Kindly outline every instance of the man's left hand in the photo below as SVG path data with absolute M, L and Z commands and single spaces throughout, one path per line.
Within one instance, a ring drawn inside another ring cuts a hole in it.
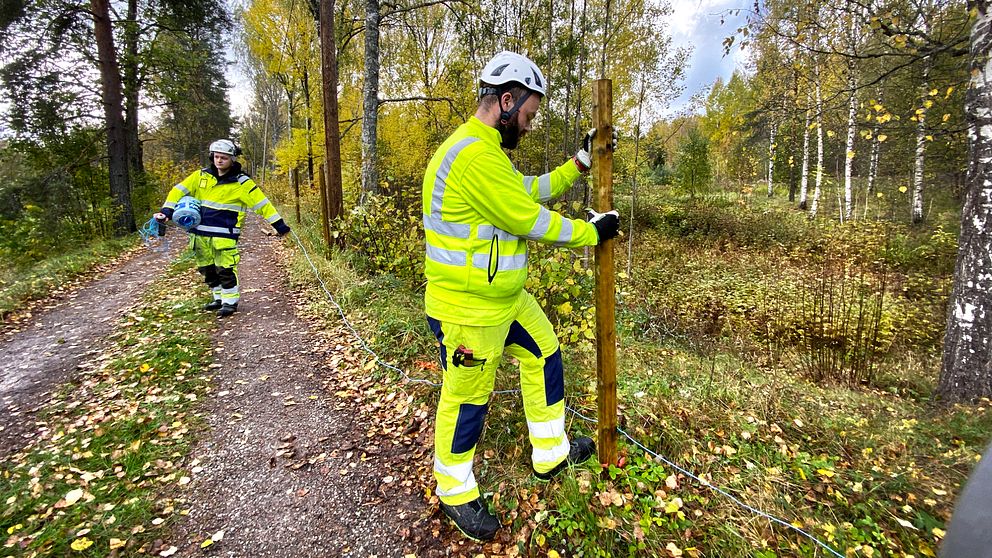
M 581 172 L 587 172 L 591 167 L 591 157 L 592 141 L 596 134 L 596 128 L 591 128 L 584 137 L 582 146 L 575 156 L 574 161 Z M 617 145 L 618 137 L 617 130 L 613 128 L 611 145 L 611 150 L 615 151 Z

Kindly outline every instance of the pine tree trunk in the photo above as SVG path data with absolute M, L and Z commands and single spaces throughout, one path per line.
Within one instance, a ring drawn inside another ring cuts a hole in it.
M 123 69 L 123 84 L 125 115 L 125 130 L 130 170 L 132 179 L 144 174 L 142 151 L 139 135 L 139 116 L 138 112 L 141 86 L 138 67 L 138 5 L 137 0 L 128 0 L 127 18 L 124 36 L 124 58 L 121 65 Z
M 343 199 L 340 148 L 340 137 L 337 96 L 338 77 L 336 55 L 336 44 L 334 28 L 334 0 L 322 0 L 320 4 L 320 31 L 322 88 L 324 105 L 325 161 L 327 166 L 326 181 L 326 197 L 327 203 L 324 209 L 327 215 L 328 221 L 336 221 L 343 213 Z
M 988 65 L 992 43 L 992 21 L 987 0 L 971 0 L 968 6 L 976 12 L 976 20 L 971 32 L 971 85 L 966 94 L 966 113 L 969 135 L 969 161 L 966 196 L 962 214 L 959 248 L 950 300 L 941 372 L 936 396 L 946 404 L 992 396 L 992 296 L 992 263 L 989 258 L 992 248 L 992 114 L 988 109 L 992 104 L 992 69 Z
M 99 67 L 101 78 L 101 95 L 106 121 L 109 177 L 111 198 L 115 209 L 114 222 L 114 236 L 123 236 L 136 230 L 130 196 L 130 179 L 128 165 L 128 156 L 123 109 L 122 81 L 114 45 L 112 25 L 109 16 L 109 0 L 90 0 L 94 21 L 94 32 L 97 45 Z
M 381 14 L 379 0 L 366 0 L 364 58 L 363 113 L 361 137 L 362 149 L 362 193 L 360 203 L 364 203 L 367 196 L 371 194 L 377 194 L 379 190 L 378 185 L 377 126 L 380 61 L 380 47 L 379 30 Z

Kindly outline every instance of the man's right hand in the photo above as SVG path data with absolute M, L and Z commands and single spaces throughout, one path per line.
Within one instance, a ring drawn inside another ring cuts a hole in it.
M 620 224 L 619 215 L 617 210 L 613 210 L 603 213 L 596 212 L 591 209 L 586 209 L 590 216 L 589 222 L 595 226 L 597 231 L 600 244 L 617 236 L 620 230 Z

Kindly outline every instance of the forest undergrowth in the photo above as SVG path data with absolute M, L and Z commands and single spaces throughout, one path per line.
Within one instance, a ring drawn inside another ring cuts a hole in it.
M 649 201 L 639 217 L 630 276 L 624 270 L 625 239 L 618 244 L 618 395 L 621 427 L 641 444 L 699 477 L 694 480 L 622 438 L 623 464 L 601 475 L 589 465 L 547 486 L 529 475 L 526 425 L 518 395 L 495 395 L 475 466 L 482 488 L 517 545 L 487 550 L 492 554 L 552 556 L 823 556 L 829 553 L 805 536 L 759 516 L 715 492 L 709 484 L 812 535 L 844 556 L 935 556 L 957 494 L 992 432 L 992 401 L 943 410 L 932 404 L 948 284 L 956 250 L 953 234 L 936 225 L 924 230 L 889 221 L 869 221 L 847 224 L 811 223 L 776 200 L 744 203 L 730 195 L 701 200 L 661 197 Z M 435 344 L 423 318 L 417 230 L 402 223 L 416 220 L 415 208 L 405 210 L 378 199 L 375 211 L 355 211 L 338 233 L 353 247 L 318 262 L 320 273 L 351 322 L 381 358 L 402 368 L 409 376 L 440 382 Z M 592 277 L 583 252 L 532 248 L 529 286 L 555 324 L 565 349 L 569 431 L 574 435 L 595 433 L 596 400 Z M 333 322 L 339 319 L 300 255 L 290 273 L 307 296 L 314 315 Z M 436 388 L 400 383 L 398 388 L 433 406 Z M 516 371 L 507 364 L 497 375 L 497 389 L 517 388 Z M 316 225 L 299 227 L 311 246 L 319 245 Z M 431 479 L 421 478 L 428 503 L 433 502 Z M 396 380 L 396 374 L 380 367 L 373 373 Z

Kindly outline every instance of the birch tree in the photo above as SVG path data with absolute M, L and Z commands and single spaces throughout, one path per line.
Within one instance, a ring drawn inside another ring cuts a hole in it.
M 976 18 L 971 31 L 971 84 L 966 96 L 966 114 L 969 142 L 967 189 L 962 214 L 958 253 L 948 313 L 941 372 L 936 396 L 945 403 L 974 400 L 992 396 L 992 299 L 989 295 L 992 289 L 992 152 L 992 68 L 989 64 L 992 50 L 992 17 L 987 0 L 972 0 L 967 4 Z

